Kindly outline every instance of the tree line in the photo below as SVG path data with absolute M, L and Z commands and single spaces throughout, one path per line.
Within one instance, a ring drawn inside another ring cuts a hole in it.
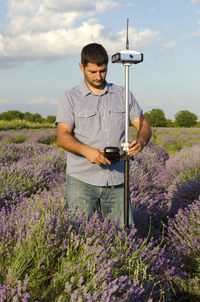
M 184 128 L 193 127 L 200 127 L 200 122 L 198 122 L 198 120 L 197 115 L 187 110 L 182 110 L 176 113 L 175 116 L 175 120 L 173 121 L 169 119 L 166 119 L 165 115 L 163 110 L 159 109 L 152 109 L 151 111 L 144 113 L 145 117 L 147 118 L 149 122 L 151 127 L 186 127 Z
M 187 110 L 183 110 L 176 113 L 174 122 L 171 120 L 166 118 L 165 115 L 164 111 L 160 109 L 152 109 L 152 110 L 144 113 L 145 116 L 148 120 L 151 127 L 195 127 L 200 127 L 200 122 L 198 122 L 197 115 Z M 29 112 L 27 112 L 23 113 L 17 110 L 9 110 L 9 111 L 1 113 L 0 114 L 0 120 L 10 121 L 13 120 L 23 120 L 32 122 L 43 123 L 54 123 L 56 119 L 56 116 L 52 115 L 48 115 L 46 118 L 42 117 L 39 113 L 35 113 L 33 114 Z
M 54 123 L 56 119 L 56 116 L 50 115 L 49 115 L 45 118 L 40 115 L 39 113 L 35 113 L 33 114 L 29 112 L 26 112 L 24 113 L 17 110 L 8 110 L 10 111 L 0 113 L 0 120 L 8 121 L 17 120 L 23 120 L 35 123 Z

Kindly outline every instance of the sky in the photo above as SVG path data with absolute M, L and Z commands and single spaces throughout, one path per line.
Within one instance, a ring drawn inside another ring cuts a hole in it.
M 125 85 L 125 67 L 120 63 L 111 63 L 111 55 L 126 49 L 126 33 L 127 19 L 129 19 L 129 48 L 143 53 L 144 59 L 143 63 L 130 65 L 129 76 L 130 88 L 145 113 L 156 108 L 163 110 L 166 118 L 174 120 L 175 114 L 182 110 L 187 110 L 197 115 L 200 121 L 200 0 L 95 0 L 0 0 L 0 112 L 11 110 L 18 110 L 22 112 L 40 113 L 44 117 L 51 115 L 56 115 L 59 101 L 64 92 L 77 85 L 82 81 L 83 77 L 79 67 L 81 49 L 88 43 L 95 42 L 102 44 L 106 49 L 109 55 L 107 81 L 120 85 Z

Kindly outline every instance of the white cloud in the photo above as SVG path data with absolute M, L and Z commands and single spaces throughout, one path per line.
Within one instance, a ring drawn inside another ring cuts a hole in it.
M 200 35 L 200 30 L 197 30 L 194 35 L 194 36 L 199 37 Z
M 115 33 L 102 25 L 95 18 L 98 14 L 102 14 L 106 10 L 113 8 L 120 4 L 112 0 L 50 0 L 10 0 L 8 15 L 10 22 L 4 30 L 0 28 L 0 67 L 9 67 L 36 60 L 41 61 L 53 59 L 69 55 L 79 55 L 81 49 L 85 44 L 96 41 L 103 44 L 110 53 L 117 51 L 125 44 L 126 31 L 125 29 Z M 129 28 L 130 49 L 132 43 L 135 49 L 140 49 L 159 38 L 159 32 L 146 29 L 136 32 L 133 28 Z M 78 27 L 76 24 L 77 20 L 79 23 Z
M 39 97 L 41 98 L 33 99 L 27 103 L 34 105 L 32 104 L 45 104 L 52 105 L 56 105 L 60 102 L 56 99 L 49 99 L 45 97 Z
M 139 7 L 139 4 L 137 3 L 129 2 L 125 5 L 128 7 Z
M 192 33 L 183 35 L 184 38 L 190 38 L 199 37 L 200 35 L 200 30 L 196 30 L 198 31 Z
M 157 48 L 157 50 L 159 53 L 163 53 L 164 54 L 169 53 L 173 51 L 177 44 L 177 42 L 173 40 L 174 41 L 171 41 L 162 45 L 161 47 Z
M 186 5 L 185 8 L 187 10 L 192 8 L 193 4 L 194 4 L 194 5 L 199 3 L 200 5 L 200 0 L 189 0 L 190 4 Z M 197 5 L 197 7 L 198 7 L 198 6 Z M 197 12 L 198 12 L 198 11 L 197 10 Z
M 68 12 L 81 11 L 81 12 L 95 9 L 95 5 L 89 0 L 77 0 L 69 1 L 63 0 L 51 1 L 47 0 L 49 1 L 45 1 L 45 7 L 53 11 L 60 12 Z
M 8 104 L 9 102 L 9 100 L 7 99 L 0 99 L 0 105 L 3 104 Z
M 156 41 L 160 39 L 160 33 L 157 31 L 151 31 L 150 29 L 146 29 L 142 31 L 140 31 L 137 35 L 136 33 L 134 39 L 133 37 L 134 44 L 138 45 L 136 46 L 142 48 L 148 44 L 154 41 Z
M 111 0 L 99 0 L 97 1 L 96 2 L 96 10 L 98 14 L 102 13 L 107 10 L 110 9 L 114 8 L 121 5 L 118 5 L 120 4 Z
M 153 13 L 157 11 L 157 8 L 150 8 L 149 11 L 151 13 Z
M 77 20 L 82 19 L 86 19 L 102 13 L 106 10 L 114 7 L 118 5 L 118 3 L 111 0 L 94 0 L 96 1 L 88 0 L 50 0 L 10 0 L 10 4 L 9 11 L 8 15 L 11 21 L 9 28 L 9 33 L 13 34 L 41 32 L 42 31 L 49 31 L 59 29 L 68 28 L 72 26 Z

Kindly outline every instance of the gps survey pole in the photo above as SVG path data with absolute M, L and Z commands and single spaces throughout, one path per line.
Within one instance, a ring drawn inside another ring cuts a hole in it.
M 125 154 L 129 148 L 129 68 L 131 64 L 129 63 L 124 63 L 125 69 L 125 141 L 122 145 Z M 124 224 L 127 229 L 128 229 L 129 225 L 129 194 L 129 156 L 125 155 L 124 160 Z
M 128 24 L 129 20 L 127 18 L 127 29 L 126 46 L 126 50 L 120 52 L 113 55 L 112 58 L 112 63 L 122 63 L 125 67 L 125 141 L 122 145 L 125 155 L 123 159 L 124 159 L 124 224 L 127 229 L 129 226 L 129 162 L 130 158 L 126 153 L 128 151 L 129 147 L 129 68 L 131 64 L 135 64 L 139 63 L 143 61 L 143 54 L 140 53 L 136 51 L 130 50 L 129 51 L 128 29 Z

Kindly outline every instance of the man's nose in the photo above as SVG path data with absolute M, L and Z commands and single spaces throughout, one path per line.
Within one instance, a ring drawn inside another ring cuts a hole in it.
M 99 81 L 102 77 L 100 72 L 97 72 L 97 78 Z

